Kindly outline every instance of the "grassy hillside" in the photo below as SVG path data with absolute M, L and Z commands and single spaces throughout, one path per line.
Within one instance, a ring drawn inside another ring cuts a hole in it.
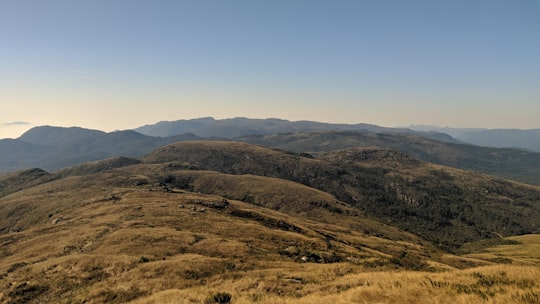
M 519 229 L 538 229 L 538 188 L 450 168 L 424 163 L 396 151 L 376 148 L 335 151 L 315 158 L 241 143 L 219 142 L 186 142 L 163 147 L 141 160 L 120 158 L 90 163 L 53 173 L 37 169 L 0 176 L 0 303 L 225 303 L 228 298 L 236 303 L 538 303 L 540 287 L 536 282 L 540 272 L 535 260 L 536 237 L 531 236 L 501 241 L 501 235 L 517 234 Z M 465 256 L 455 255 L 441 249 L 454 248 L 469 241 L 513 244 L 513 248 L 479 246 L 467 242 L 461 249 Z M 445 205 L 449 210 L 437 213 Z
M 509 179 L 540 185 L 540 153 L 513 149 L 491 148 L 439 141 L 412 134 L 390 134 L 350 132 L 309 132 L 285 134 L 259 135 L 247 136 L 236 139 L 240 141 L 268 146 L 289 151 L 317 153 L 326 152 L 339 149 L 363 147 L 378 147 L 396 150 L 423 161 L 469 170 L 477 171 Z
M 136 165 L 103 173 L 62 178 L 7 195 L 0 199 L 0 274 L 3 279 L 0 288 L 0 302 L 5 303 L 38 302 L 71 303 L 121 303 L 162 291 L 206 286 L 224 281 L 236 281 L 245 276 L 258 276 L 268 272 L 268 284 L 276 284 L 266 293 L 278 296 L 294 294 L 299 281 L 304 281 L 291 274 L 285 274 L 276 279 L 271 273 L 276 269 L 294 268 L 308 264 L 344 263 L 344 269 L 395 269 L 400 268 L 437 269 L 443 267 L 427 263 L 429 259 L 440 259 L 442 255 L 433 247 L 414 236 L 389 226 L 353 215 L 310 204 L 304 207 L 303 215 L 281 213 L 247 203 L 168 187 L 149 176 L 139 175 Z M 312 201 L 335 203 L 333 196 L 296 184 L 268 179 L 260 183 L 276 183 L 275 187 L 287 187 L 294 191 L 278 194 L 280 200 L 287 200 L 298 205 L 298 209 Z M 328 218 L 334 216 L 335 223 L 312 220 L 321 217 Z M 406 250 L 407 258 L 401 256 Z M 306 193 L 304 202 L 302 192 Z
M 451 250 L 459 247 L 464 243 L 487 238 L 537 232 L 540 226 L 540 188 L 528 185 L 495 178 L 485 175 L 421 162 L 396 151 L 376 148 L 341 150 L 320 155 L 317 159 L 304 155 L 299 155 L 247 144 L 226 142 L 186 142 L 162 147 L 142 160 L 149 163 L 167 163 L 172 166 L 192 167 L 202 170 L 212 170 L 230 174 L 247 174 L 279 178 L 294 181 L 333 194 L 337 199 L 363 211 L 368 215 L 417 234 L 443 248 Z M 206 193 L 215 193 L 211 189 Z
M 0 197 L 47 182 L 70 176 L 85 175 L 107 171 L 113 169 L 140 163 L 140 160 L 126 157 L 116 157 L 98 161 L 91 162 L 76 166 L 66 168 L 51 174 L 48 172 L 38 168 L 26 170 L 0 175 Z
M 540 289 L 537 287 L 536 279 L 540 274 L 540 269 L 533 267 L 499 266 L 480 267 L 463 271 L 455 270 L 442 272 L 382 271 L 361 269 L 342 264 L 330 265 L 305 265 L 299 268 L 287 265 L 268 271 L 248 274 L 240 280 L 225 280 L 200 287 L 167 290 L 129 303 L 140 304 L 160 303 L 164 304 L 183 303 L 214 303 L 214 296 L 227 290 L 232 297 L 232 303 L 310 303 L 339 303 L 343 304 L 354 303 L 368 304 L 373 303 L 402 303 L 406 304 L 427 303 L 453 304 L 500 303 L 538 303 Z M 290 278 L 285 274 L 293 274 L 295 278 Z
M 485 260 L 505 263 L 540 266 L 540 234 L 531 234 L 529 235 L 524 235 L 505 238 L 505 242 L 499 245 L 483 246 L 478 246 L 482 244 L 469 244 L 468 248 L 474 248 L 470 251 L 475 251 L 475 253 L 468 254 L 468 256 Z
M 0 175 L 0 197 L 4 196 L 11 193 L 43 183 L 52 179 L 49 173 L 41 169 L 36 168 L 28 170 L 10 173 L 8 174 Z
M 417 161 L 395 151 L 376 148 L 342 150 L 321 155 L 321 159 L 340 164 L 350 172 L 353 178 L 342 182 L 350 185 L 344 190 L 351 199 L 346 200 L 371 215 L 422 236 L 447 249 L 458 247 L 466 242 L 483 239 L 537 232 L 540 226 L 540 188 L 505 180 L 493 178 L 485 175 Z M 366 178 L 366 172 L 373 172 L 370 179 Z
M 309 205 L 299 217 L 296 212 L 283 213 L 240 201 L 173 188 L 158 181 L 165 168 L 159 166 L 135 165 L 102 173 L 62 178 L 7 195 L 0 199 L 1 212 L 0 225 L 9 229 L 0 234 L 0 303 L 211 303 L 215 299 L 231 296 L 234 303 L 396 303 L 448 303 L 452 302 L 465 303 L 521 303 L 536 299 L 540 292 L 535 280 L 539 274 L 538 268 L 531 266 L 490 266 L 493 262 L 444 254 L 415 236 L 357 215 L 308 204 L 312 200 L 336 203 L 332 196 L 298 184 L 261 178 L 260 183 L 291 189 L 275 195 L 298 206 Z M 193 172 L 194 185 L 215 179 L 218 172 Z M 323 223 L 312 219 L 334 216 L 334 223 Z M 238 176 L 239 180 L 250 183 L 248 176 Z M 255 186 L 260 182 L 255 178 L 248 187 Z

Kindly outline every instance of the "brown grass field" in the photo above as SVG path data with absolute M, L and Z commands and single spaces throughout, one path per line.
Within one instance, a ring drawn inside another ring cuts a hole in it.
M 53 179 L 44 172 L 33 171 L 32 176 L 11 174 L 0 179 L 17 178 L 0 196 L 0 304 L 35 303 L 130 303 L 134 304 L 213 303 L 521 303 L 540 304 L 540 235 L 533 234 L 510 237 L 492 246 L 472 244 L 466 253 L 455 255 L 444 251 L 418 236 L 377 220 L 344 203 L 331 194 L 294 182 L 282 179 L 244 174 L 233 175 L 211 171 L 182 169 L 183 164 L 150 164 L 146 163 L 97 172 Z M 418 177 L 418 166 L 411 165 L 406 174 Z M 41 183 L 35 182 L 43 176 L 51 179 Z M 177 187 L 162 180 L 173 179 Z
M 540 235 L 536 234 L 529 235 L 515 236 L 506 238 L 511 244 L 495 246 L 486 248 L 481 252 L 467 255 L 471 257 L 487 260 L 499 260 L 514 264 L 525 265 L 531 265 L 540 266 Z
M 253 273 L 235 281 L 225 280 L 211 283 L 206 286 L 186 289 L 167 290 L 133 302 L 138 304 L 161 303 L 165 304 L 180 303 L 202 303 L 211 293 L 226 290 L 231 292 L 234 303 L 538 303 L 540 290 L 536 280 L 540 275 L 540 269 L 532 267 L 500 266 L 489 266 L 463 270 L 456 270 L 441 272 L 389 271 L 377 271 L 356 269 L 346 264 L 334 265 L 309 265 L 297 266 L 292 269 L 282 268 L 263 273 Z M 292 289 L 285 295 L 276 294 L 276 290 L 283 290 L 287 288 Z M 285 273 L 295 278 L 295 281 L 289 280 Z
M 26 212 L 18 221 L 10 223 L 12 232 L 0 236 L 1 303 L 211 303 L 212 295 L 222 292 L 232 295 L 232 303 L 540 303 L 539 267 L 522 263 L 499 265 L 490 261 L 490 256 L 457 257 L 440 252 L 412 235 L 366 219 L 358 219 L 358 223 L 345 215 L 338 216 L 335 224 L 323 223 L 304 217 L 296 217 L 238 201 L 229 201 L 230 205 L 224 209 L 205 208 L 200 202 L 220 202 L 221 197 L 177 190 L 165 191 L 158 186 L 106 188 L 102 185 L 127 181 L 121 172 L 104 176 L 97 182 L 81 177 L 74 177 L 35 187 L 3 197 L 3 212 L 9 212 L 14 219 L 21 208 Z M 506 250 L 504 254 L 511 257 L 535 256 L 538 236 L 523 236 L 518 239 L 531 245 L 520 250 Z M 320 208 L 312 214 L 324 217 L 325 211 Z M 25 205 L 30 201 L 43 202 L 33 205 Z M 500 250 L 495 247 L 485 251 Z

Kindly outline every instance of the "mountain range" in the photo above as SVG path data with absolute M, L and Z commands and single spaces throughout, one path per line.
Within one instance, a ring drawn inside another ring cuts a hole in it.
M 146 136 L 131 130 L 119 131 L 108 133 L 96 130 L 92 130 L 76 127 L 65 128 L 59 127 L 43 126 L 31 129 L 16 139 L 6 139 L 0 140 L 0 172 L 7 172 L 37 167 L 47 170 L 57 170 L 65 167 L 115 156 L 126 156 L 139 157 L 160 146 L 178 141 L 198 139 L 198 137 L 191 134 L 187 134 L 165 138 Z
M 170 121 L 164 121 L 151 125 L 146 125 L 133 130 L 149 136 L 166 137 L 189 133 L 204 137 L 214 136 L 228 138 L 232 138 L 253 135 L 266 135 L 280 133 L 291 133 L 311 131 L 355 131 L 366 133 L 412 134 L 440 141 L 454 143 L 463 143 L 489 147 L 523 149 L 540 152 L 540 129 L 531 129 L 527 130 L 513 129 L 452 128 L 421 125 L 413 125 L 408 127 L 390 128 L 382 127 L 370 124 L 341 124 L 323 123 L 312 121 L 289 121 L 281 119 L 262 119 L 234 118 L 217 120 L 211 117 L 197 119 Z
M 459 128 L 439 127 L 420 125 L 415 125 L 407 127 L 412 130 L 430 132 L 440 132 L 445 133 L 463 142 L 480 146 L 504 148 L 517 148 L 540 152 L 540 129 L 530 129 L 526 130 L 518 129 L 492 129 L 470 128 Z
M 180 135 L 150 136 L 131 130 L 108 133 L 80 128 L 36 127 L 17 139 L 0 140 L 0 166 L 20 170 L 0 174 L 0 303 L 275 303 L 454 303 L 457 296 L 464 303 L 537 303 L 539 291 L 540 191 L 540 176 L 540 153 L 517 149 L 481 147 L 460 142 L 444 134 L 364 126 L 364 130 L 330 129 L 331 125 L 312 123 L 312 129 L 287 121 L 239 119 L 245 127 L 224 127 L 212 134 L 207 127 L 182 129 Z M 281 122 L 298 127 L 292 132 L 278 133 Z
M 209 137 L 213 136 L 227 138 L 234 138 L 249 135 L 263 135 L 285 133 L 292 133 L 310 131 L 353 131 L 373 133 L 387 133 L 416 134 L 439 141 L 458 142 L 453 138 L 443 133 L 432 131 L 416 131 L 405 128 L 389 128 L 368 124 L 340 124 L 324 123 L 312 121 L 291 121 L 273 118 L 267 119 L 234 118 L 217 120 L 211 117 L 195 119 L 159 122 L 153 125 L 146 125 L 133 130 L 149 136 L 167 137 L 187 133 L 191 133 L 203 137 Z
M 348 125 L 344 124 L 333 124 L 304 121 L 293 122 L 277 119 L 256 119 L 240 118 L 217 120 L 210 118 L 191 119 L 172 122 L 163 122 L 138 128 L 134 130 L 118 131 L 109 133 L 75 127 L 67 128 L 44 126 L 31 129 L 17 139 L 0 139 L 0 172 L 9 172 L 39 167 L 49 172 L 90 161 L 95 161 L 114 156 L 140 157 L 161 146 L 176 142 L 190 140 L 232 140 L 258 144 L 290 151 L 316 154 L 337 149 L 374 146 L 393 149 L 421 160 L 464 169 L 477 171 L 533 184 L 540 184 L 540 153 L 521 149 L 481 147 L 464 143 L 444 133 L 429 131 L 416 131 L 405 128 L 387 128 L 365 124 Z

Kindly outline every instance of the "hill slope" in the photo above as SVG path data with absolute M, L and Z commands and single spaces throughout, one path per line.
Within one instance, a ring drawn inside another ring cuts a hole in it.
M 338 199 L 364 211 L 369 215 L 415 233 L 446 249 L 455 248 L 466 242 L 503 235 L 511 235 L 536 232 L 540 227 L 540 188 L 446 167 L 420 162 L 396 151 L 376 148 L 364 149 L 347 149 L 320 155 L 317 159 L 248 144 L 227 142 L 184 142 L 162 147 L 142 160 L 148 163 L 170 163 L 205 170 L 211 170 L 231 174 L 249 174 L 291 180 L 335 195 Z
M 442 260 L 442 254 L 418 237 L 364 217 L 350 207 L 339 202 L 331 195 L 291 182 L 262 177 L 224 175 L 214 172 L 173 170 L 167 165 L 136 164 L 100 173 L 59 178 L 28 187 L 0 198 L 0 303 L 44 302 L 67 303 L 79 302 L 94 303 L 122 303 L 164 290 L 185 289 L 249 277 L 257 278 L 275 286 L 263 293 L 278 296 L 313 293 L 312 288 L 298 289 L 298 282 L 305 280 L 291 274 L 275 279 L 275 273 L 281 268 L 296 268 L 301 264 L 348 263 L 343 267 L 359 269 L 427 268 L 429 259 Z M 222 191 L 228 198 L 248 188 L 259 189 L 250 193 L 252 203 L 187 191 L 163 182 L 172 174 L 178 180 L 189 180 L 195 190 Z M 248 283 L 243 288 L 253 295 L 262 293 Z M 408 253 L 407 265 L 403 266 L 399 256 L 405 249 Z M 276 212 L 268 208 L 285 210 L 291 213 Z M 222 188 L 214 181 L 219 181 L 227 188 Z
M 540 181 L 540 153 L 513 149 L 492 148 L 482 147 L 465 144 L 448 143 L 429 139 L 421 136 L 401 134 L 384 134 L 353 132 L 307 132 L 299 133 L 264 135 L 255 135 L 236 138 L 236 140 L 250 143 L 264 145 L 289 151 L 317 153 L 330 151 L 338 149 L 375 146 L 397 150 L 420 160 L 463 169 L 477 171 L 501 177 L 539 185 Z
M 334 151 L 315 158 L 242 143 L 220 142 L 185 142 L 162 147 L 141 160 L 118 158 L 82 165 L 51 174 L 38 169 L 0 176 L 0 185 L 11 185 L 0 197 L 0 303 L 176 303 L 183 298 L 184 302 L 211 303 L 232 296 L 234 303 L 273 303 L 354 302 L 359 299 L 385 303 L 400 301 L 406 303 L 427 302 L 436 297 L 443 303 L 457 294 L 468 303 L 489 299 L 507 303 L 524 301 L 540 292 L 534 281 L 539 272 L 537 268 L 496 266 L 493 261 L 455 256 L 442 251 L 423 238 L 396 227 L 402 226 L 412 232 L 417 225 L 429 229 L 417 231 L 434 244 L 445 248 L 498 233 L 511 235 L 522 229 L 538 228 L 538 188 L 421 162 L 393 150 L 375 148 Z M 445 204 L 451 212 L 436 213 Z M 433 224 L 443 232 L 430 231 Z M 490 207 L 501 212 L 485 213 Z M 481 214 L 487 220 L 475 222 Z M 464 199 L 471 209 L 462 208 Z M 439 188 L 443 193 L 430 193 Z M 467 270 L 459 269 L 491 265 Z

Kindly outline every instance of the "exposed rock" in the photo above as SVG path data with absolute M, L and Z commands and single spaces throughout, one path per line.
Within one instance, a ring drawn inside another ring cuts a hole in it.
M 201 205 L 209 208 L 218 209 L 223 209 L 227 208 L 230 204 L 226 199 L 220 199 L 222 200 L 214 201 L 210 201 L 196 200 L 192 201 L 192 203 Z

